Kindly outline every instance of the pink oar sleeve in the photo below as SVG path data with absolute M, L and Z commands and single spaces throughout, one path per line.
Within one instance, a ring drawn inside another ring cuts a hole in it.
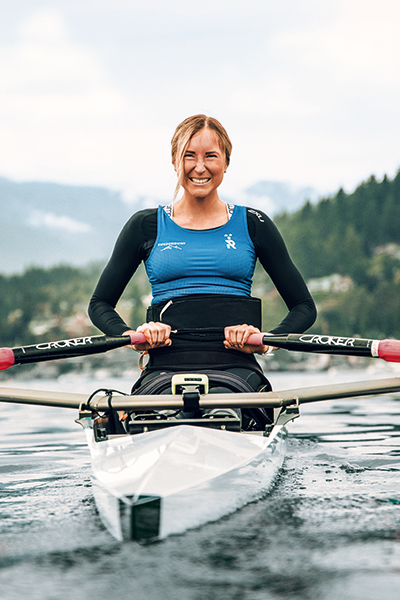
M 145 343 L 146 342 L 146 338 L 144 334 L 143 333 L 139 333 L 136 332 L 132 333 L 127 334 L 130 336 L 132 345 L 137 344 Z
M 263 341 L 264 333 L 258 333 L 260 334 L 255 333 L 250 335 L 246 343 L 252 345 L 263 345 L 264 343 Z
M 377 345 L 377 349 L 371 348 L 371 352 L 372 356 L 377 356 L 388 362 L 400 362 L 400 340 L 381 340 Z
M 5 370 L 14 365 L 15 363 L 15 358 L 13 350 L 10 348 L 0 348 L 0 370 Z

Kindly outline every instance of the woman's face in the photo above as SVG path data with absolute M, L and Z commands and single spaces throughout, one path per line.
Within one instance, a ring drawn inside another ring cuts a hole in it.
M 222 182 L 226 168 L 225 152 L 221 148 L 218 137 L 215 132 L 208 128 L 203 128 L 192 137 L 184 155 L 183 164 L 184 171 L 182 185 L 185 191 L 192 196 L 200 198 L 204 198 L 208 197 L 214 193 Z

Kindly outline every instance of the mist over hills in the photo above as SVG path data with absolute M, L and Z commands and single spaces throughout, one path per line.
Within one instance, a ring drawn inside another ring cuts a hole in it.
M 100 187 L 77 186 L 43 182 L 17 182 L 4 178 L 0 178 L 0 273 L 7 274 L 19 272 L 32 265 L 47 267 L 58 264 L 66 264 L 81 266 L 94 261 L 104 261 L 109 257 L 116 239 L 123 225 L 134 212 L 151 205 L 147 199 L 128 204 L 124 201 L 121 193 Z M 254 206 L 272 215 L 283 210 L 291 211 L 301 206 L 306 199 L 315 200 L 318 194 L 311 188 L 295 189 L 284 183 L 261 181 L 245 190 L 237 199 L 225 199 L 238 203 Z M 159 202 L 155 201 L 152 205 L 156 206 Z
M 92 261 L 105 259 L 110 253 L 116 238 L 123 224 L 133 211 L 123 202 L 120 194 L 104 188 L 60 185 L 53 183 L 36 182 L 18 183 L 0 177 L 0 201 L 1 223 L 0 250 L 0 273 L 14 273 L 32 265 L 49 266 L 60 263 L 76 265 L 83 265 Z

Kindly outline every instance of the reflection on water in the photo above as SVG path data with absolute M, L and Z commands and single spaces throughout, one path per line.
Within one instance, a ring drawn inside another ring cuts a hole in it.
M 5 600 L 24 598 L 47 600 L 97 598 L 101 600 L 117 594 L 120 599 L 151 600 L 166 598 L 189 600 L 223 599 L 370 600 L 380 598 L 397 600 L 400 578 L 400 395 L 381 396 L 304 405 L 301 409 L 302 416 L 291 424 L 287 458 L 274 490 L 261 501 L 250 505 L 220 521 L 155 544 L 116 543 L 101 526 L 94 507 L 91 490 L 89 457 L 82 430 L 74 422 L 74 410 L 0 405 L 0 577 L 1 597 Z M 393 376 L 393 372 L 344 372 L 275 374 L 270 378 L 275 389 Z M 128 391 L 132 381 L 89 381 L 72 376 L 53 381 L 30 381 L 30 387 L 88 392 L 105 385 Z

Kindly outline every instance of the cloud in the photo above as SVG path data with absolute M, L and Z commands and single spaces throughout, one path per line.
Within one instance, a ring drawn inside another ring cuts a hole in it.
M 111 85 L 101 65 L 94 54 L 85 46 L 70 39 L 67 29 L 61 17 L 53 11 L 43 11 L 24 21 L 20 28 L 18 41 L 9 47 L 0 47 L 1 58 L 0 65 L 0 89 L 7 94 L 1 101 L 2 109 L 19 118 L 24 114 L 27 122 L 47 122 L 51 119 L 56 123 L 66 119 L 71 121 L 97 118 L 101 116 L 108 116 L 126 106 L 124 96 Z
M 400 73 L 396 64 L 400 51 L 400 38 L 397 32 L 400 9 L 397 0 L 337 0 L 328 3 L 320 0 L 283 0 L 278 3 L 243 0 L 233 4 L 227 0 L 204 0 L 201 11 L 184 0 L 133 2 L 126 0 L 57 0 L 57 10 L 38 10 L 47 0 L 37 0 L 33 5 L 24 0 L 25 12 L 14 10 L 20 25 L 14 40 L 12 32 L 0 41 L 0 174 L 15 179 L 28 179 L 99 185 L 125 190 L 126 195 L 168 199 L 173 193 L 175 181 L 169 157 L 169 143 L 175 126 L 188 115 L 202 112 L 218 117 L 227 128 L 235 146 L 224 192 L 233 200 L 240 191 L 260 180 L 290 181 L 295 185 L 311 185 L 326 193 L 344 185 L 348 190 L 372 173 L 393 176 L 400 163 L 398 106 L 400 101 Z
M 67 216 L 59 215 L 50 212 L 46 212 L 38 210 L 33 210 L 27 220 L 27 224 L 32 227 L 37 228 L 43 228 L 75 234 L 76 233 L 89 233 L 93 228 L 88 224 L 71 218 Z
M 18 179 L 22 171 L 26 178 L 59 181 L 79 181 L 79 172 L 83 172 L 89 162 L 92 168 L 81 179 L 96 182 L 96 174 L 104 170 L 107 159 L 111 158 L 113 141 L 117 144 L 114 133 L 121 130 L 122 123 L 127 122 L 128 103 L 124 95 L 113 83 L 94 52 L 87 46 L 72 40 L 64 21 L 57 12 L 45 10 L 28 17 L 21 25 L 16 41 L 12 44 L 0 46 L 0 94 L 1 136 L 0 157 L 2 174 Z

